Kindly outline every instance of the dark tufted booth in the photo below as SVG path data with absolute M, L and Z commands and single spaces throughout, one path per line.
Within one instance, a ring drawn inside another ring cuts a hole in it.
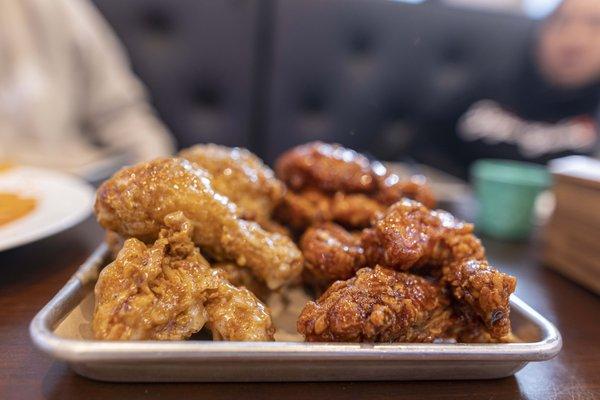
M 526 19 L 454 9 L 428 4 L 416 5 L 385 1 L 344 0 L 331 1 L 281 0 L 277 4 L 274 33 L 273 78 L 269 103 L 267 149 L 269 156 L 293 144 L 318 138 L 346 143 L 389 159 L 402 153 L 423 121 L 447 118 L 463 110 L 469 99 L 482 95 L 490 88 L 488 84 L 512 73 L 517 55 L 523 51 L 530 24 Z
M 521 17 L 455 9 L 436 4 L 407 4 L 388 0 L 149 0 L 94 0 L 128 47 L 136 70 L 149 87 L 160 114 L 178 137 L 182 146 L 201 141 L 249 146 L 270 161 L 282 150 L 297 143 L 315 139 L 338 141 L 385 158 L 398 157 L 408 150 L 430 122 L 456 117 L 476 98 L 493 96 L 515 71 L 525 55 L 532 22 Z
M 259 9 L 260 0 L 96 0 L 95 4 L 105 16 L 125 45 L 128 50 L 135 70 L 149 89 L 159 114 L 176 135 L 180 146 L 186 146 L 202 141 L 252 147 L 252 130 L 255 96 L 258 27 L 260 22 Z

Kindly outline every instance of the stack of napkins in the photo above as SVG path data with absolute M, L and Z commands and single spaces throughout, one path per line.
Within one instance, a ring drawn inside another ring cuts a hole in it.
M 545 240 L 545 246 L 543 255 L 545 264 L 571 279 L 600 294 L 600 161 L 592 158 L 579 156 L 572 156 L 553 160 L 549 165 L 554 178 L 553 190 L 556 198 L 556 207 L 546 231 Z

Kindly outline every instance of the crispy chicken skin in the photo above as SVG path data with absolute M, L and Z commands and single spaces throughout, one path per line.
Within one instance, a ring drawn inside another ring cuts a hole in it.
M 510 334 L 511 329 L 509 316 L 510 312 L 509 297 L 516 287 L 516 279 L 509 275 L 498 271 L 492 267 L 484 260 L 467 259 L 462 261 L 447 264 L 443 268 L 443 280 L 449 284 L 453 297 L 457 300 L 466 304 L 475 315 L 479 316 L 491 338 L 500 339 Z
M 362 238 L 368 265 L 382 264 L 392 268 L 405 271 L 425 266 L 438 266 L 442 281 L 450 286 L 453 296 L 458 300 L 467 303 L 484 323 L 492 337 L 500 338 L 510 333 L 509 306 L 509 298 L 516 286 L 516 279 L 493 268 L 486 262 L 484 249 L 479 240 L 473 234 L 473 225 L 457 220 L 447 212 L 430 210 L 416 201 L 405 199 L 390 207 L 382 218 L 374 223 L 373 227 L 363 231 Z
M 370 226 L 372 220 L 376 219 L 384 213 L 387 207 L 364 194 L 346 194 L 338 191 L 330 200 L 330 212 L 333 221 L 350 228 L 364 228 Z
M 273 340 L 273 329 L 270 315 L 262 303 L 247 289 L 234 287 L 215 270 L 211 268 L 191 240 L 193 226 L 180 211 L 166 216 L 164 229 L 160 231 L 158 240 L 150 246 L 134 238 L 128 239 L 114 261 L 102 270 L 95 288 L 95 306 L 92 327 L 96 339 L 111 340 L 179 340 L 187 338 L 207 324 L 215 338 L 227 340 L 262 341 Z
M 282 201 L 275 211 L 275 215 L 278 220 L 284 223 L 294 231 L 301 232 L 306 228 L 312 225 L 333 220 L 331 213 L 331 201 L 330 197 L 316 190 L 308 189 L 298 193 L 287 191 Z
M 480 259 L 484 257 L 484 250 L 479 240 L 472 233 L 474 225 L 455 219 L 451 214 L 444 211 L 433 211 L 416 201 L 404 199 L 389 207 L 385 214 L 373 224 L 372 228 L 363 231 L 362 240 L 369 263 L 373 265 L 378 263 L 401 270 L 407 270 L 430 263 L 440 265 L 456 259 L 473 258 Z
M 383 205 L 389 206 L 404 197 L 414 198 L 429 207 L 435 206 L 435 199 L 423 176 L 416 175 L 407 180 L 403 180 L 396 174 L 389 171 L 382 163 L 377 161 L 371 162 L 364 156 L 352 150 L 345 148 L 338 144 L 328 144 L 321 142 L 312 142 L 292 148 L 279 157 L 276 163 L 276 172 L 278 177 L 286 183 L 291 190 L 297 192 L 307 189 L 317 190 L 326 194 L 341 193 L 362 193 L 367 194 Z
M 212 264 L 213 268 L 217 269 L 221 275 L 233 285 L 237 287 L 245 287 L 258 297 L 261 300 L 266 300 L 271 292 L 271 290 L 261 281 L 256 278 L 249 269 L 238 266 L 235 262 L 218 262 Z
M 365 268 L 358 271 L 355 277 L 345 281 L 336 281 L 316 302 L 309 302 L 303 310 L 298 320 L 297 329 L 309 342 L 431 342 L 437 338 L 442 338 L 452 322 L 448 300 L 439 287 L 418 276 L 388 269 L 378 266 L 373 269 Z
M 355 151 L 345 148 L 337 144 L 328 144 L 320 142 L 311 142 L 293 148 L 282 154 L 277 161 L 275 168 L 278 177 L 284 181 L 293 191 L 309 188 L 316 189 L 326 192 L 333 193 L 337 191 L 350 192 L 370 192 L 376 190 L 376 183 L 372 172 L 370 163 L 368 159 Z
M 95 206 L 95 213 L 101 226 L 127 237 L 134 237 L 147 242 L 155 239 L 164 224 L 164 219 L 169 213 L 181 211 L 191 220 L 193 227 L 192 239 L 200 248 L 214 259 L 222 261 L 234 261 L 239 265 L 249 268 L 273 290 L 295 279 L 301 273 L 303 261 L 301 253 L 289 237 L 276 233 L 266 232 L 258 223 L 242 219 L 235 204 L 214 190 L 211 175 L 193 163 L 181 158 L 163 158 L 122 169 L 98 188 Z
M 383 215 L 388 206 L 364 194 L 357 193 L 353 194 L 338 192 L 332 195 L 328 195 L 312 189 L 296 193 L 288 191 L 276 210 L 275 216 L 295 231 L 302 232 L 308 227 L 326 222 L 334 222 L 351 229 L 362 229 L 370 226 L 372 221 L 377 219 Z
M 329 221 L 338 223 L 349 228 L 363 228 L 369 226 L 371 221 L 379 217 L 387 207 L 404 197 L 416 199 L 431 207 L 435 205 L 435 199 L 423 176 L 414 176 L 406 180 L 391 172 L 380 162 L 371 162 L 365 157 L 353 151 L 336 144 L 327 144 L 319 142 L 313 142 L 292 149 L 282 155 L 278 160 L 276 166 L 277 175 L 292 189 L 287 192 L 276 211 L 277 218 L 297 231 L 302 231 L 309 226 Z
M 305 269 L 309 272 L 318 280 L 327 283 L 337 280 L 342 280 L 351 278 L 356 272 L 356 271 L 364 266 L 365 262 L 364 252 L 359 238 L 353 235 L 338 225 L 331 223 L 325 223 L 325 224 L 309 228 L 301 237 L 299 246 L 305 258 Z
M 275 177 L 274 172 L 262 162 L 262 160 L 248 150 L 237 147 L 233 148 L 212 144 L 205 145 L 196 145 L 180 152 L 179 156 L 193 162 L 210 173 L 212 177 L 212 184 L 215 191 L 226 196 L 237 205 L 244 219 L 253 220 L 268 230 L 271 225 L 271 215 L 275 207 L 281 200 L 285 191 L 285 185 Z
M 435 207 L 436 201 L 432 191 L 427 183 L 426 178 L 422 175 L 413 175 L 407 180 L 403 180 L 397 175 L 386 171 L 381 175 L 377 175 L 378 189 L 375 198 L 379 203 L 387 206 L 391 205 L 405 197 L 415 200 L 430 208 Z M 381 170 L 381 166 L 377 169 Z

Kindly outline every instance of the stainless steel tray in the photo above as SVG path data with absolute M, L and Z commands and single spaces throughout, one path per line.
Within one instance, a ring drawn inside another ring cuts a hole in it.
M 107 248 L 101 245 L 48 304 L 35 316 L 30 325 L 30 335 L 35 345 L 42 351 L 59 360 L 66 361 L 77 373 L 90 378 L 108 381 L 135 381 L 158 382 L 193 381 L 312 381 L 335 380 L 343 381 L 378 380 L 484 379 L 505 377 L 514 374 L 531 361 L 544 361 L 552 358 L 560 351 L 562 343 L 560 334 L 552 324 L 514 295 L 511 300 L 512 308 L 511 317 L 514 332 L 524 342 L 504 344 L 327 344 L 292 342 L 218 342 L 198 340 L 169 342 L 149 341 L 110 342 L 85 339 L 86 324 L 80 315 L 90 314 L 93 307 L 93 287 L 107 254 Z

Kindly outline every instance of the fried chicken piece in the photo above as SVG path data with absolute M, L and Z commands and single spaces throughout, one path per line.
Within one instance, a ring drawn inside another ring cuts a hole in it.
M 365 157 L 353 151 L 336 144 L 327 144 L 320 142 L 312 142 L 292 149 L 285 153 L 278 159 L 276 167 L 277 174 L 292 190 L 286 194 L 277 212 L 277 217 L 297 231 L 301 231 L 314 224 L 330 221 L 338 223 L 350 228 L 363 228 L 370 225 L 371 220 L 380 216 L 388 206 L 405 197 L 416 199 L 431 207 L 435 205 L 435 199 L 423 176 L 416 175 L 407 180 L 403 180 L 396 174 L 392 173 L 380 162 L 371 162 Z
M 240 218 L 236 205 L 213 189 L 211 175 L 191 162 L 177 158 L 163 158 L 122 169 L 98 188 L 95 206 L 95 213 L 100 224 L 107 229 L 112 230 L 126 237 L 134 237 L 147 242 L 155 239 L 163 226 L 165 216 L 172 212 L 181 211 L 193 222 L 192 240 L 214 259 L 222 261 L 235 261 L 238 265 L 247 267 L 273 290 L 295 279 L 301 273 L 303 261 L 301 253 L 289 236 L 267 232 L 257 223 Z
M 332 221 L 331 213 L 330 198 L 318 191 L 312 190 L 308 190 L 298 193 L 287 191 L 282 201 L 276 209 L 275 214 L 276 218 L 284 223 L 294 231 L 301 232 L 309 226 L 327 221 Z
M 221 278 L 222 284 L 218 285 L 216 291 L 210 295 L 205 305 L 208 316 L 207 326 L 211 330 L 214 340 L 237 341 L 273 341 L 275 330 L 273 326 L 270 314 L 266 306 L 248 289 L 244 287 L 236 287 Z
M 387 207 L 364 194 L 345 194 L 338 191 L 330 201 L 330 210 L 331 220 L 351 229 L 357 229 L 369 227 L 371 222 L 383 215 Z
M 414 175 L 408 180 L 403 180 L 396 174 L 390 171 L 379 161 L 370 162 L 366 157 L 352 150 L 345 148 L 338 144 L 328 144 L 320 142 L 311 142 L 291 149 L 284 153 L 276 162 L 276 170 L 277 176 L 296 192 L 308 189 L 318 190 L 326 194 L 332 194 L 337 192 L 348 193 L 362 193 L 367 194 L 383 205 L 389 206 L 404 197 L 408 197 L 419 201 L 429 207 L 435 207 L 435 200 L 424 176 L 420 175 Z
M 92 327 L 96 339 L 111 340 L 179 340 L 187 338 L 200 330 L 207 322 L 215 338 L 227 340 L 245 340 L 249 341 L 272 340 L 274 331 L 269 313 L 262 303 L 246 288 L 236 288 L 212 269 L 191 240 L 193 226 L 180 211 L 166 216 L 164 223 L 166 228 L 162 229 L 156 242 L 151 247 L 134 238 L 128 239 L 114 261 L 102 270 L 95 287 L 95 306 Z
M 316 280 L 326 284 L 336 280 L 343 280 L 353 277 L 356 271 L 364 266 L 365 262 L 364 252 L 360 242 L 360 238 L 353 235 L 340 226 L 332 223 L 326 223 L 321 225 L 309 228 L 302 236 L 299 245 L 305 259 L 305 270 L 311 273 Z
M 516 279 L 489 266 L 485 258 L 485 253 L 480 241 L 473 234 L 473 225 L 456 219 L 449 213 L 442 211 L 432 211 L 416 201 L 405 199 L 390 207 L 384 216 L 370 228 L 363 231 L 362 240 L 368 265 L 381 264 L 404 271 L 425 266 L 439 267 L 442 280 L 450 285 L 455 298 L 468 304 L 484 322 L 492 337 L 499 338 L 510 333 L 509 307 L 509 298 L 516 285 Z
M 370 265 L 380 264 L 404 271 L 427 264 L 442 265 L 460 259 L 469 258 L 480 259 L 484 258 L 484 249 L 480 242 L 473 234 L 473 225 L 456 219 L 450 213 L 439 210 L 433 211 L 416 201 L 408 199 L 404 199 L 389 207 L 384 216 L 375 222 L 371 228 L 363 231 L 362 242 Z
M 295 231 L 301 232 L 310 226 L 326 222 L 336 222 L 346 227 L 358 229 L 370 226 L 371 221 L 382 215 L 387 207 L 363 194 L 346 194 L 339 191 L 331 196 L 315 190 L 307 190 L 297 193 L 289 191 L 285 194 L 284 198 L 276 210 L 276 217 Z
M 396 174 L 388 172 L 383 166 L 375 169 L 383 175 L 377 175 L 378 189 L 377 193 L 375 197 L 378 202 L 387 206 L 391 205 L 405 197 L 415 200 L 430 208 L 435 207 L 436 201 L 432 191 L 427 183 L 427 179 L 422 175 L 413 175 L 408 180 L 402 179 Z
M 377 266 L 373 269 L 365 268 L 358 271 L 355 277 L 345 281 L 337 281 L 315 302 L 309 302 L 302 311 L 297 323 L 298 332 L 304 336 L 306 341 L 315 342 L 431 342 L 437 338 L 445 337 L 445 333 L 452 322 L 449 302 L 440 287 L 421 277 Z
M 237 205 L 244 219 L 256 221 L 265 229 L 279 228 L 272 225 L 271 216 L 275 207 L 281 200 L 285 191 L 285 185 L 275 177 L 274 172 L 264 164 L 262 160 L 248 150 L 237 147 L 233 148 L 212 144 L 196 145 L 180 152 L 179 156 L 192 162 L 209 172 L 212 176 L 212 185 L 215 191 L 226 196 Z
M 213 268 L 217 269 L 221 275 L 233 285 L 237 287 L 245 287 L 258 297 L 261 300 L 266 300 L 271 292 L 271 290 L 261 281 L 256 278 L 249 269 L 239 266 L 233 262 L 219 262 L 212 264 Z
M 321 142 L 311 142 L 293 148 L 282 154 L 277 161 L 275 167 L 277 176 L 287 184 L 292 190 L 296 191 L 309 188 L 331 193 L 339 191 L 348 192 L 370 192 L 376 189 L 376 184 L 369 160 L 361 154 L 337 144 L 328 144 Z
M 484 260 L 468 259 L 448 264 L 443 267 L 443 280 L 449 284 L 454 298 L 470 306 L 474 313 L 480 317 L 492 338 L 502 338 L 509 334 L 511 330 L 509 315 L 510 311 L 509 298 L 516 288 L 516 278 L 507 274 L 498 271 L 492 267 Z

